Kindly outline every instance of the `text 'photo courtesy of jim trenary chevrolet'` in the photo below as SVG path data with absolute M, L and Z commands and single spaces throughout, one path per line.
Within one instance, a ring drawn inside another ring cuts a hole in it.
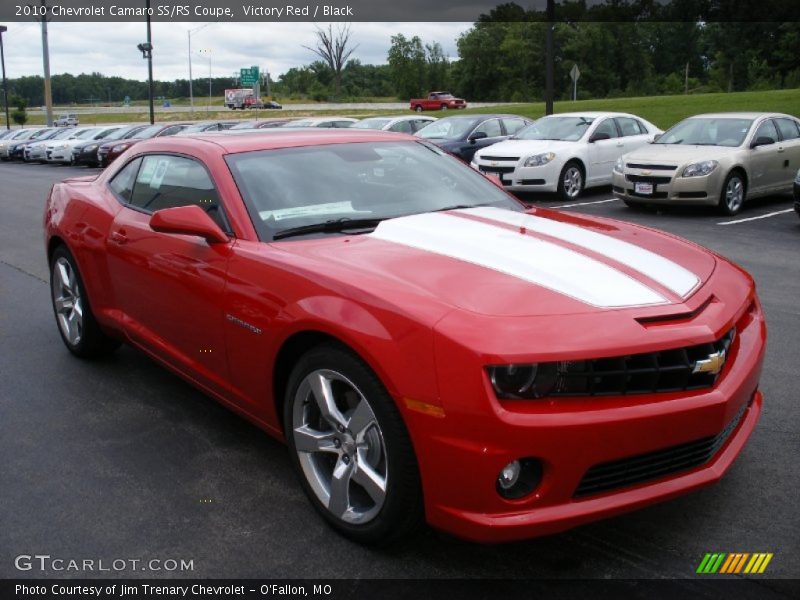
M 166 2 L 159 0 L 36 1 L 0 4 L 2 82 L 0 147 L 0 598 L 237 598 L 514 597 L 793 598 L 800 596 L 799 490 L 800 240 L 800 12 L 791 0 L 573 0 L 305 3 Z

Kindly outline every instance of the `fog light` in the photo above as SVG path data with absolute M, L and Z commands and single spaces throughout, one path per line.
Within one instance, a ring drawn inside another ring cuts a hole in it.
M 500 472 L 496 481 L 496 489 L 501 496 L 507 499 L 519 499 L 531 493 L 540 483 L 542 476 L 542 464 L 537 458 L 524 458 L 509 462 Z

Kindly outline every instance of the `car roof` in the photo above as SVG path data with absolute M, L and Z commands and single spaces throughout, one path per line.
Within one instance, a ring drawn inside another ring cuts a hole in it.
M 631 117 L 638 118 L 637 116 L 630 113 L 605 111 L 574 111 L 570 112 L 558 113 L 549 116 L 560 117 L 592 117 L 596 118 L 609 117 Z
M 143 151 L 169 150 L 170 146 L 174 148 L 183 144 L 201 143 L 217 146 L 226 154 L 283 148 L 348 143 L 385 142 L 392 139 L 419 142 L 419 138 L 405 134 L 399 134 L 367 129 L 316 129 L 310 130 L 306 128 L 287 129 L 278 128 L 265 135 L 264 130 L 239 130 L 239 132 L 206 132 L 180 137 L 153 138 L 140 142 Z
M 518 118 L 530 120 L 530 118 L 512 114 L 465 114 L 460 115 L 448 115 L 437 120 L 440 121 L 451 119 L 465 119 L 474 120 L 479 119 L 502 118 Z
M 787 114 L 767 112 L 719 112 L 717 113 L 707 113 L 695 115 L 687 118 L 734 118 L 755 119 L 765 117 L 779 117 L 798 118 Z

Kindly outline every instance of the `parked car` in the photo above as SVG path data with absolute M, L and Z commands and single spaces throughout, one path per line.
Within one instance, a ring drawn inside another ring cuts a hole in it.
M 66 114 L 61 114 L 58 118 L 54 120 L 53 125 L 56 127 L 79 126 L 79 119 L 77 114 L 71 113 Z
M 797 174 L 796 174 L 793 187 L 794 199 L 794 207 L 796 212 L 800 217 L 800 170 L 798 170 Z
M 729 469 L 756 426 L 764 401 L 758 385 L 765 351 L 766 325 L 752 277 L 723 257 L 671 235 L 629 223 L 526 207 L 473 169 L 413 137 L 366 131 L 294 130 L 142 140 L 100 176 L 56 183 L 46 200 L 44 224 L 53 308 L 58 331 L 68 350 L 78 357 L 99 356 L 129 342 L 288 445 L 291 464 L 311 504 L 334 529 L 361 543 L 385 542 L 413 531 L 424 517 L 435 527 L 472 540 L 498 542 L 548 534 L 678 496 L 718 481 Z
M 22 140 L 9 143 L 7 150 L 9 160 L 25 160 L 25 149 L 30 144 L 48 140 L 61 130 L 54 128 L 40 128 L 26 140 Z
M 417 112 L 421 112 L 425 110 L 437 110 L 460 109 L 464 109 L 468 106 L 464 99 L 454 97 L 450 92 L 439 91 L 437 92 L 430 92 L 427 98 L 410 99 L 410 108 Z
M 635 115 L 611 112 L 574 112 L 544 117 L 516 132 L 511 138 L 478 151 L 475 155 L 473 166 L 483 172 L 497 175 L 504 187 L 517 192 L 556 192 L 566 201 L 576 199 L 585 188 L 611 184 L 613 167 L 619 157 L 652 141 L 656 135 L 662 133 L 655 125 Z
M 54 128 L 52 135 L 48 135 L 47 139 L 39 139 L 25 144 L 23 160 L 26 162 L 38 162 L 43 163 L 47 162 L 46 155 L 46 147 L 48 143 L 64 140 L 73 139 L 87 128 Z
M 256 129 L 269 128 L 277 128 L 285 125 L 294 120 L 289 118 L 277 118 L 275 119 L 247 120 L 239 122 L 230 129 L 233 130 Z
M 39 129 L 33 128 L 27 128 L 25 129 L 12 130 L 12 133 L 0 141 L 0 160 L 7 161 L 9 160 L 9 155 L 8 153 L 10 145 L 14 145 L 19 142 L 27 140 L 32 136 L 36 134 Z
M 99 163 L 101 167 L 105 167 L 112 163 L 117 157 L 129 148 L 142 140 L 157 137 L 166 137 L 174 135 L 191 125 L 187 123 L 166 123 L 151 125 L 137 132 L 135 136 L 133 137 L 101 144 L 97 151 Z
M 195 123 L 189 125 L 180 131 L 177 135 L 190 134 L 212 131 L 220 131 L 229 129 L 241 122 L 237 120 L 229 121 L 207 121 Z
M 283 108 L 281 104 L 275 101 L 271 100 L 263 103 L 262 104 L 261 108 L 268 109 L 274 109 L 278 110 Z
M 4 130 L 0 130 L 0 140 L 6 139 L 7 138 L 13 135 L 17 130 L 10 129 L 6 129 Z
M 425 116 L 388 116 L 384 117 L 374 117 L 361 120 L 351 126 L 356 129 L 370 129 L 412 134 L 418 131 L 423 127 L 433 122 L 437 118 Z
M 77 165 L 86 165 L 92 167 L 100 167 L 100 160 L 98 156 L 98 150 L 102 144 L 130 138 L 147 127 L 147 125 L 128 125 L 120 128 L 110 133 L 101 140 L 96 140 L 80 144 L 75 147 L 73 151 L 73 163 Z
M 101 140 L 107 135 L 120 127 L 118 126 L 101 126 L 88 128 L 76 136 L 62 140 L 52 141 L 45 145 L 45 152 L 47 163 L 72 164 L 74 161 L 74 154 L 75 148 L 83 144 Z
M 477 150 L 501 141 L 516 133 L 525 126 L 532 122 L 528 119 L 514 115 L 500 114 L 481 114 L 479 115 L 465 115 L 453 116 L 440 119 L 420 129 L 415 135 L 436 144 L 469 164 Z
M 654 143 L 620 158 L 614 168 L 613 192 L 630 206 L 661 204 L 672 205 L 715 205 L 726 215 L 738 214 L 747 199 L 792 191 L 794 174 L 800 165 L 800 122 L 793 116 L 775 113 L 706 113 L 688 118 L 672 127 Z
M 343 117 L 327 117 L 305 118 L 287 122 L 281 127 L 300 127 L 304 128 L 308 127 L 321 128 L 348 128 L 358 121 L 358 119 Z

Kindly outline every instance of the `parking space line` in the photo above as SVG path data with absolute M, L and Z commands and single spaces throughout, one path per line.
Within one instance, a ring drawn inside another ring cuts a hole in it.
M 588 205 L 606 203 L 615 201 L 620 200 L 617 198 L 608 199 L 596 201 L 585 202 L 553 206 L 548 208 L 567 208 Z
M 794 211 L 794 208 L 787 209 L 773 212 L 758 216 L 717 223 L 717 225 L 729 225 L 747 222 L 771 217 L 777 215 L 789 213 Z

